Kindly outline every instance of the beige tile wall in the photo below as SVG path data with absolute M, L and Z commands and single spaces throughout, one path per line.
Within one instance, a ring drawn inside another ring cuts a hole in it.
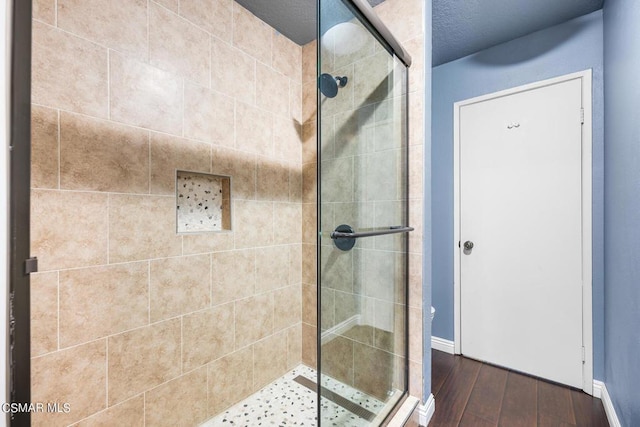
M 423 215 L 424 173 L 423 154 L 424 136 L 424 61 L 425 36 L 423 19 L 425 3 L 421 0 L 387 0 L 376 7 L 376 12 L 394 35 L 411 54 L 413 62 L 409 72 L 409 139 L 410 177 L 409 194 L 410 202 L 409 211 L 410 215 L 409 222 L 416 230 L 410 234 L 409 245 L 409 347 L 409 392 L 424 402 L 428 396 L 423 396 L 422 353 L 424 347 L 423 342 L 422 317 L 430 313 L 422 313 L 422 285 L 423 281 L 422 268 L 423 241 L 422 228 Z
M 69 414 L 34 414 L 33 426 L 100 425 L 196 425 L 237 402 L 299 363 L 311 330 L 302 323 L 302 304 L 308 305 L 308 286 L 302 287 L 303 265 L 308 266 L 309 247 L 302 245 L 302 49 L 231 0 L 38 0 L 34 2 L 33 61 L 32 253 L 39 258 L 41 271 L 32 279 L 32 390 L 34 401 L 71 403 Z M 232 232 L 177 235 L 175 218 L 175 169 L 232 176 Z
M 384 99 L 374 85 L 386 76 L 373 64 L 387 52 L 376 52 L 373 45 L 363 47 L 359 57 L 346 60 L 325 55 L 322 70 L 337 75 L 346 75 L 352 79 L 336 98 L 323 105 L 325 117 L 334 116 L 335 122 L 323 119 L 322 140 L 323 164 L 333 177 L 333 185 L 323 185 L 323 227 L 331 228 L 337 225 L 327 220 L 335 210 L 340 210 L 340 216 L 365 226 L 384 221 L 398 207 L 388 203 L 369 204 L 365 202 L 379 196 L 380 185 L 368 188 L 358 188 L 352 177 L 354 172 L 383 167 L 391 158 L 386 155 L 365 165 L 352 163 L 361 145 L 372 144 L 375 150 L 383 150 L 389 138 L 383 107 L 377 107 L 373 113 L 362 105 Z M 377 13 L 412 56 L 413 64 L 409 71 L 409 116 L 410 224 L 417 229 L 410 236 L 409 271 L 409 390 L 412 395 L 422 398 L 422 261 L 423 139 L 424 55 L 423 4 L 422 0 L 388 0 L 375 8 Z M 323 329 L 330 328 L 355 313 L 356 304 L 362 304 L 361 312 L 373 314 L 370 324 L 380 331 L 388 330 L 394 316 L 387 319 L 380 314 L 394 311 L 393 304 L 398 295 L 383 296 L 384 289 L 375 287 L 376 279 L 393 267 L 382 263 L 373 248 L 383 249 L 383 242 L 363 241 L 358 245 L 364 250 L 349 253 L 331 253 L 325 249 L 322 261 L 326 268 L 328 288 L 323 289 Z M 316 242 L 316 52 L 317 46 L 315 40 L 302 48 L 303 113 L 303 273 L 302 297 L 303 361 L 311 365 L 316 364 Z M 337 357 L 354 358 L 354 349 L 373 343 L 362 336 L 339 337 L 330 343 Z M 347 366 L 335 362 L 334 375 L 348 382 L 367 387 L 364 377 L 347 369 L 359 365 L 347 362 Z M 355 191 L 366 200 L 359 207 L 342 197 L 351 195 Z M 363 280 L 349 275 L 352 265 L 363 265 Z M 377 352 L 390 344 L 378 341 L 367 355 Z M 362 290 L 366 297 L 352 302 L 354 291 Z M 335 275 L 335 285 L 329 283 Z M 330 365 L 334 360 L 322 360 Z M 345 282 L 344 277 L 353 278 Z

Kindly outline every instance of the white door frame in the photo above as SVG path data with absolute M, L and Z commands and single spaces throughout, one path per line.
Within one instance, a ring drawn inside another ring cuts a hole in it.
M 543 87 L 575 79 L 582 79 L 582 98 L 584 114 L 584 122 L 582 128 L 582 225 L 583 247 L 582 255 L 583 299 L 583 335 L 582 339 L 585 350 L 583 369 L 583 390 L 587 393 L 593 395 L 593 351 L 592 320 L 592 69 L 574 73 L 525 85 L 465 100 L 454 103 L 454 354 L 461 354 L 461 315 L 460 250 L 459 246 L 460 238 L 460 124 L 459 120 L 461 107 L 472 104 Z

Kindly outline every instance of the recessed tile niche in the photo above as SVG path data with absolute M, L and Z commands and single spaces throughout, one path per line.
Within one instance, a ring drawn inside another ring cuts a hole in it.
M 225 176 L 183 171 L 177 171 L 176 195 L 177 233 L 188 233 L 226 231 L 231 230 L 231 210 L 230 206 L 231 196 L 231 177 Z

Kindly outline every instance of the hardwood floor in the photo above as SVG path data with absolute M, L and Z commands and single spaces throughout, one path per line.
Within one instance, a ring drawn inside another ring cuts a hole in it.
M 462 357 L 432 350 L 432 391 L 436 400 L 436 410 L 429 426 L 462 426 L 477 427 L 502 426 L 506 427 L 535 426 L 545 427 L 566 426 L 589 427 L 609 426 L 601 401 L 580 391 L 558 385 Z

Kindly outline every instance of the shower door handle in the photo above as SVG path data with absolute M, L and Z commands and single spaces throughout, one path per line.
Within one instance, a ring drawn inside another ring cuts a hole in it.
M 385 235 L 403 233 L 414 231 L 414 227 L 402 226 L 392 226 L 369 231 L 356 232 L 348 225 L 344 224 L 337 227 L 330 235 L 331 239 L 333 239 L 336 246 L 343 251 L 349 251 L 355 244 L 355 239 L 359 238 Z

